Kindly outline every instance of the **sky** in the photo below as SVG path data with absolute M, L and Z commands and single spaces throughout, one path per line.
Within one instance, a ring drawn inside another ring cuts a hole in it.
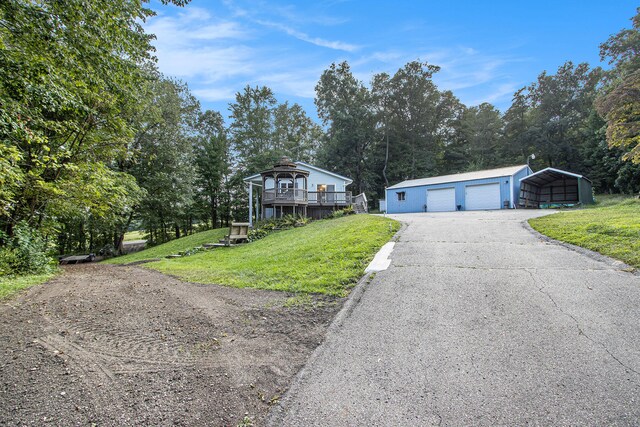
M 532 83 L 542 71 L 553 73 L 567 60 L 609 67 L 599 59 L 599 44 L 623 28 L 629 28 L 639 3 L 626 0 L 548 0 L 404 1 L 323 0 L 313 1 L 229 0 L 192 0 L 186 7 L 166 6 L 154 0 L 150 5 L 158 14 L 145 22 L 145 30 L 156 35 L 155 46 L 159 69 L 166 75 L 185 81 L 205 109 L 217 110 L 228 118 L 228 105 L 246 85 L 271 87 L 279 102 L 299 103 L 314 120 L 318 120 L 314 104 L 314 89 L 322 72 L 334 62 L 348 61 L 355 76 L 368 85 L 373 75 L 382 72 L 392 74 L 409 61 L 420 60 L 442 67 L 433 79 L 441 90 L 450 90 L 468 107 L 488 101 L 504 112 L 510 106 L 513 92 Z

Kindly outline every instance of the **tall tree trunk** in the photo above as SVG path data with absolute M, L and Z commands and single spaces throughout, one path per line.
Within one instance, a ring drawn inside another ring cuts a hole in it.
M 127 221 L 123 228 L 118 231 L 114 240 L 114 246 L 118 254 L 121 255 L 124 253 L 124 236 L 130 225 L 132 221 L 133 216 L 133 212 L 131 212 L 128 217 Z

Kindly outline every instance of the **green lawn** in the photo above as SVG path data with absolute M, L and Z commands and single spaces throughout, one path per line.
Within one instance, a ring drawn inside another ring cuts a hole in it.
M 49 273 L 47 274 L 31 275 L 12 277 L 0 277 L 0 300 L 5 299 L 26 288 L 43 283 L 55 276 L 58 273 Z
M 382 245 L 388 241 L 399 228 L 399 223 L 389 219 L 366 215 L 352 215 L 338 219 L 317 221 L 303 227 L 277 232 L 253 243 L 227 248 L 219 248 L 179 259 L 167 259 L 147 264 L 145 266 L 194 282 L 295 292 L 315 293 L 344 296 L 363 274 L 365 268 Z M 152 257 L 145 254 L 154 248 L 134 255 Z M 120 261 L 126 257 L 113 260 Z
M 146 235 L 145 231 L 139 230 L 135 231 L 132 231 L 125 233 L 124 237 L 124 241 L 144 240 L 146 239 Z
M 640 268 L 640 200 L 621 196 L 598 196 L 596 205 L 574 210 L 568 210 L 547 216 L 529 220 L 530 225 L 539 232 L 557 240 L 563 241 L 589 249 L 620 260 L 636 268 Z
M 216 243 L 227 234 L 229 228 L 221 228 L 197 233 L 177 239 L 171 241 L 142 251 L 123 256 L 112 258 L 105 261 L 105 263 L 122 264 L 151 259 L 160 258 L 199 246 L 205 243 Z

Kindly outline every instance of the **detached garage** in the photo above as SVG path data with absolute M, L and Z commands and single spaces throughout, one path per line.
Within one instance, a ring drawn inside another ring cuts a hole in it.
M 521 165 L 489 170 L 403 181 L 386 189 L 387 213 L 430 212 L 439 212 L 461 210 L 484 210 L 514 208 L 520 194 L 520 180 L 530 175 L 533 171 L 526 165 Z

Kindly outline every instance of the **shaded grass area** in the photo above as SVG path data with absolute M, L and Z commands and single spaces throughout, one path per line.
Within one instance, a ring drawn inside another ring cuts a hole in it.
M 227 234 L 229 228 L 221 228 L 219 229 L 209 230 L 197 233 L 177 239 L 171 241 L 145 250 L 114 258 L 109 259 L 103 262 L 114 264 L 122 264 L 164 257 L 173 254 L 200 246 L 205 243 L 216 243 Z
M 317 221 L 303 227 L 277 232 L 253 243 L 227 248 L 221 248 L 187 257 L 175 259 L 164 259 L 146 266 L 191 282 L 225 285 L 235 287 L 246 287 L 293 292 L 315 293 L 344 296 L 363 274 L 364 270 L 381 246 L 388 241 L 400 227 L 398 221 L 366 215 L 352 215 L 338 219 Z
M 621 196 L 599 196 L 597 205 L 574 210 L 568 210 L 547 216 L 528 220 L 530 224 L 537 231 L 554 239 L 580 246 L 620 260 L 636 268 L 640 268 L 640 200 Z
M 16 276 L 11 277 L 9 276 L 4 276 L 0 277 L 0 300 L 5 299 L 24 289 L 44 283 L 59 273 L 55 272 L 54 273 L 38 274 L 34 275 Z
M 132 231 L 125 233 L 124 237 L 124 241 L 146 240 L 146 234 L 144 231 L 138 230 L 136 231 Z

